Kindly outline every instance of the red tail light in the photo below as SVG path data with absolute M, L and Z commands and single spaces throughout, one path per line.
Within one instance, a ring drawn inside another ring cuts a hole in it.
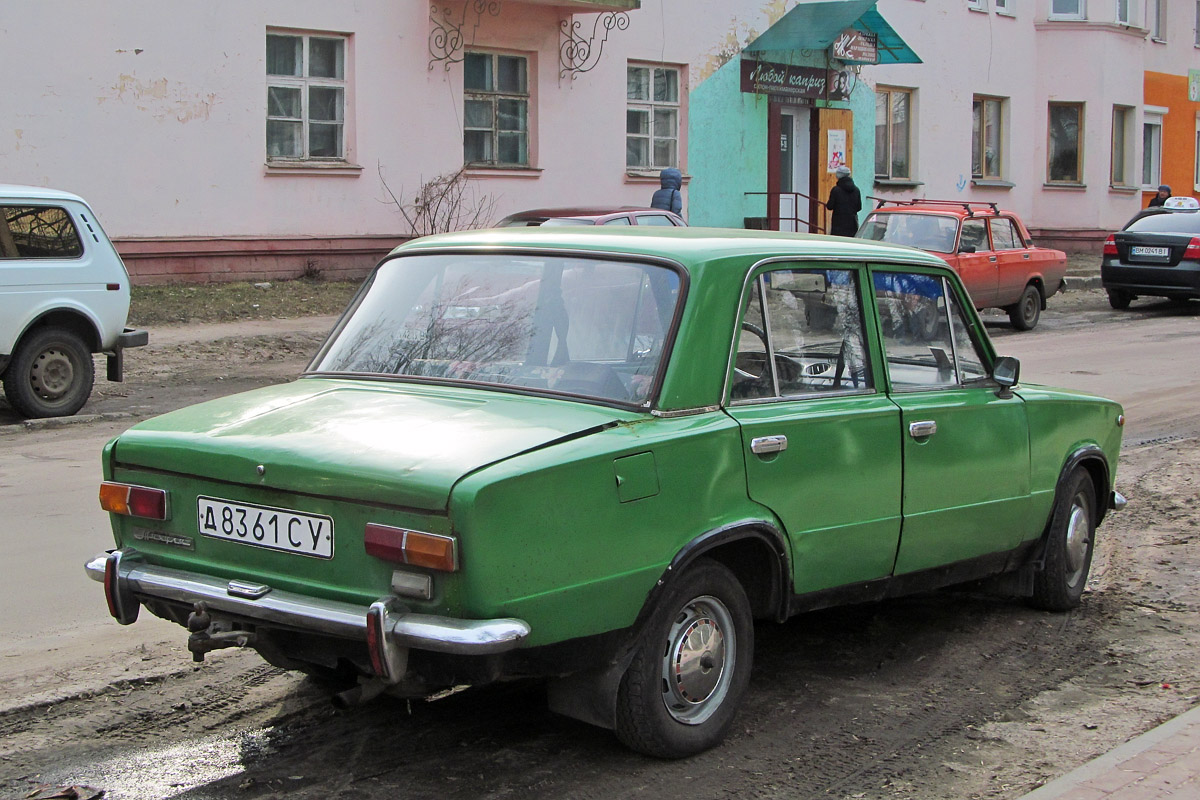
M 1110 234 L 1104 242 L 1102 253 L 1103 256 L 1118 256 L 1118 251 L 1115 242 L 1115 235 Z
M 1183 259 L 1188 260 L 1200 261 L 1200 238 L 1194 236 L 1189 243 L 1183 255 Z
M 364 537 L 365 550 L 369 555 L 396 563 L 405 564 L 449 572 L 457 571 L 458 566 L 457 545 L 455 537 L 409 530 L 370 522 L 366 527 Z
M 112 513 L 161 520 L 168 519 L 167 494 L 164 490 L 112 482 L 103 482 L 100 488 L 99 497 L 102 508 Z

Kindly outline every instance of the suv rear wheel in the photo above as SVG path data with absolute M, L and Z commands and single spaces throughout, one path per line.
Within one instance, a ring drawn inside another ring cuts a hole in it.
M 4 374 L 3 383 L 7 401 L 23 416 L 37 418 L 73 415 L 86 403 L 94 383 L 94 369 L 91 352 L 82 339 L 72 331 L 61 328 L 44 328 L 32 332 L 21 340 Z

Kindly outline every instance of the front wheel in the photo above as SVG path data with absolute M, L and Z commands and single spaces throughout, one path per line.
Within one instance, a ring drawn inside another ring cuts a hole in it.
M 1033 284 L 1029 284 L 1025 288 L 1019 301 L 1007 309 L 1011 323 L 1016 330 L 1027 331 L 1033 329 L 1039 321 L 1042 307 L 1042 296 L 1040 290 Z
M 624 744 L 639 752 L 662 758 L 681 758 L 705 751 L 722 741 L 732 723 L 748 685 L 753 656 L 753 623 L 748 600 L 739 581 L 725 566 L 708 559 L 699 560 L 667 591 L 645 626 L 635 656 L 620 685 L 617 698 L 616 735 Z
M 86 402 L 91 392 L 94 380 L 94 369 L 91 352 L 80 337 L 72 331 L 60 328 L 45 328 L 31 333 L 20 342 L 4 374 L 3 383 L 8 402 L 23 416 L 35 418 L 66 416 L 75 414 Z
M 1067 611 L 1078 606 L 1085 588 L 1094 550 L 1096 495 L 1095 488 L 1088 472 L 1082 468 L 1076 468 L 1068 478 L 1064 492 L 1056 501 L 1046 543 L 1043 570 L 1035 575 L 1033 596 L 1030 602 L 1035 607 L 1051 611 Z

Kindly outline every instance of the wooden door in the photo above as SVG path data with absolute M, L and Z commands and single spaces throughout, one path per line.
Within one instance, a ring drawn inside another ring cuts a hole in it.
M 823 204 L 828 200 L 830 191 L 838 179 L 830 165 L 831 154 L 830 149 L 831 138 L 839 140 L 844 138 L 845 145 L 844 160 L 847 166 L 852 168 L 853 138 L 853 112 L 848 109 L 817 108 L 818 127 L 817 136 L 818 160 L 815 184 L 816 196 Z M 828 212 L 822 205 L 822 232 L 828 232 L 830 220 Z M 842 132 L 831 137 L 830 131 Z

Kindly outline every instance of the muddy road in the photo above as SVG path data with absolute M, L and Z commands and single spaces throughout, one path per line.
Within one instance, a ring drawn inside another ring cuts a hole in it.
M 726 744 L 682 763 L 652 761 L 625 751 L 608 732 L 550 714 L 537 684 L 517 684 L 466 691 L 432 701 L 381 700 L 349 710 L 335 709 L 321 684 L 268 666 L 250 652 L 218 651 L 196 666 L 187 657 L 184 629 L 146 618 L 126 629 L 107 618 L 99 586 L 83 577 L 82 560 L 109 545 L 106 520 L 95 506 L 99 446 L 140 416 L 295 375 L 333 321 L 325 319 L 152 332 L 152 346 L 131 359 L 127 384 L 99 384 L 85 423 L 25 428 L 0 403 L 0 542 L 9 556 L 0 567 L 6 598 L 0 638 L 0 797 L 26 797 L 40 786 L 85 785 L 114 798 L 562 798 L 1014 798 L 1200 702 L 1200 477 L 1200 305 L 1139 302 L 1130 313 L 1111 313 L 1100 292 L 1075 292 L 1054 298 L 1037 331 L 1016 335 L 997 317 L 988 325 L 999 351 L 1022 359 L 1022 379 L 1099 391 L 1122 401 L 1130 418 L 1117 481 L 1130 506 L 1102 525 L 1089 590 L 1080 609 L 1060 616 L 1038 612 L 1004 598 L 958 590 L 804 615 L 781 625 L 759 625 L 751 693 Z

